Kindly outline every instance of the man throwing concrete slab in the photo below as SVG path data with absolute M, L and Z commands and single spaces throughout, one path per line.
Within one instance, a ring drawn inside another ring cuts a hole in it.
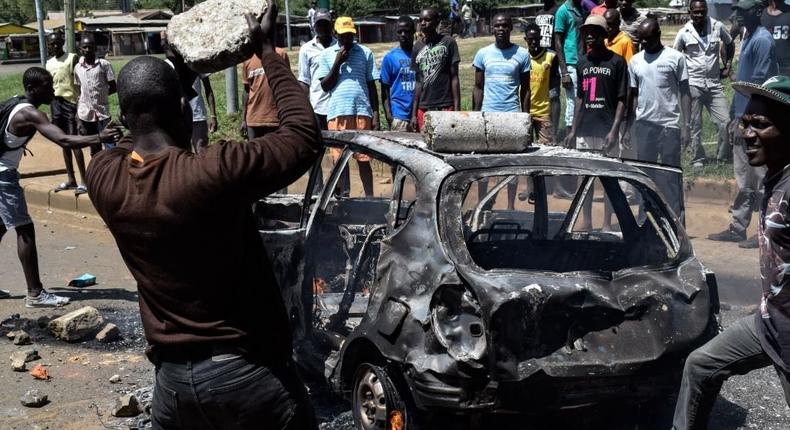
M 23 76 L 25 97 L 14 97 L 0 104 L 0 185 L 0 241 L 9 229 L 16 229 L 18 255 L 22 266 L 27 286 L 27 295 L 24 302 L 27 307 L 61 306 L 69 303 L 69 298 L 55 295 L 46 291 L 43 287 L 40 277 L 33 221 L 28 213 L 24 192 L 20 184 L 19 165 L 27 144 L 37 132 L 67 150 L 83 148 L 102 140 L 116 141 L 121 135 L 117 129 L 107 128 L 97 135 L 85 136 L 69 135 L 48 120 L 46 115 L 37 109 L 41 104 L 50 104 L 54 99 L 53 77 L 47 70 L 39 67 L 33 67 L 26 70 Z M 10 297 L 10 292 L 0 289 L 0 297 Z
M 87 169 L 88 190 L 94 205 L 112 233 L 127 266 L 138 284 L 142 322 L 149 346 L 148 356 L 157 368 L 151 413 L 154 429 L 205 428 L 316 430 L 315 418 L 304 387 L 292 361 L 292 340 L 288 315 L 258 232 L 251 207 L 254 202 L 296 180 L 314 164 L 321 148 L 318 128 L 307 97 L 285 62 L 275 51 L 276 2 L 267 9 L 260 25 L 248 14 L 255 51 L 264 69 L 277 106 L 280 126 L 277 130 L 248 142 L 217 142 L 195 156 L 190 151 L 191 117 L 181 101 L 182 89 L 176 70 L 155 57 L 139 57 L 130 61 L 118 74 L 120 114 L 132 134 L 116 148 L 98 153 Z M 184 79 L 190 85 L 194 76 Z

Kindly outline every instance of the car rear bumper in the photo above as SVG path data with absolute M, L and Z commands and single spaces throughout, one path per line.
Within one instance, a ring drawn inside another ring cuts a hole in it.
M 592 378 L 552 378 L 545 375 L 536 375 L 528 380 L 509 382 L 462 380 L 451 382 L 441 380 L 429 373 L 406 375 L 408 380 L 416 405 L 423 410 L 434 410 L 439 409 L 452 413 L 499 413 L 508 414 L 517 413 L 532 414 L 555 410 L 568 409 L 612 402 L 640 403 L 673 394 L 677 391 L 683 366 L 677 366 L 673 369 L 665 369 L 661 372 L 648 375 L 639 375 Z

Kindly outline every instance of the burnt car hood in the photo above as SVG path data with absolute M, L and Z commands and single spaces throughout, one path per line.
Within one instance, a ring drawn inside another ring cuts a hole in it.
M 540 371 L 552 377 L 590 377 L 634 374 L 646 365 L 659 365 L 664 361 L 683 356 L 705 339 L 711 318 L 711 308 L 704 268 L 693 256 L 679 264 L 662 267 L 626 269 L 608 276 L 589 272 L 555 273 L 498 270 L 483 272 L 462 264 L 455 267 L 476 296 L 486 320 L 489 350 L 486 358 L 492 377 L 498 380 L 522 380 Z

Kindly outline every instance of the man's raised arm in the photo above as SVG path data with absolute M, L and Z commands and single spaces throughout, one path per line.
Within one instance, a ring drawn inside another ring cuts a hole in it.
M 249 197 L 254 200 L 288 185 L 300 177 L 313 163 L 318 156 L 321 140 L 313 111 L 303 90 L 290 69 L 274 49 L 275 34 L 276 4 L 272 3 L 264 15 L 260 24 L 250 15 L 246 15 L 255 41 L 259 42 L 256 50 L 270 85 L 278 111 L 279 125 L 278 130 L 244 144 L 218 144 L 219 169 L 225 183 L 237 187 Z

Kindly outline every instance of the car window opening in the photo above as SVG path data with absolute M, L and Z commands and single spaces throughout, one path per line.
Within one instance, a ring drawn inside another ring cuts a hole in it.
M 680 246 L 672 223 L 653 193 L 637 182 L 614 177 L 571 175 L 549 175 L 541 173 L 528 175 L 498 174 L 470 177 L 465 186 L 461 211 L 464 241 L 473 261 L 484 270 L 501 269 L 537 270 L 559 272 L 590 271 L 609 273 L 632 267 L 661 265 L 671 261 L 677 256 Z

